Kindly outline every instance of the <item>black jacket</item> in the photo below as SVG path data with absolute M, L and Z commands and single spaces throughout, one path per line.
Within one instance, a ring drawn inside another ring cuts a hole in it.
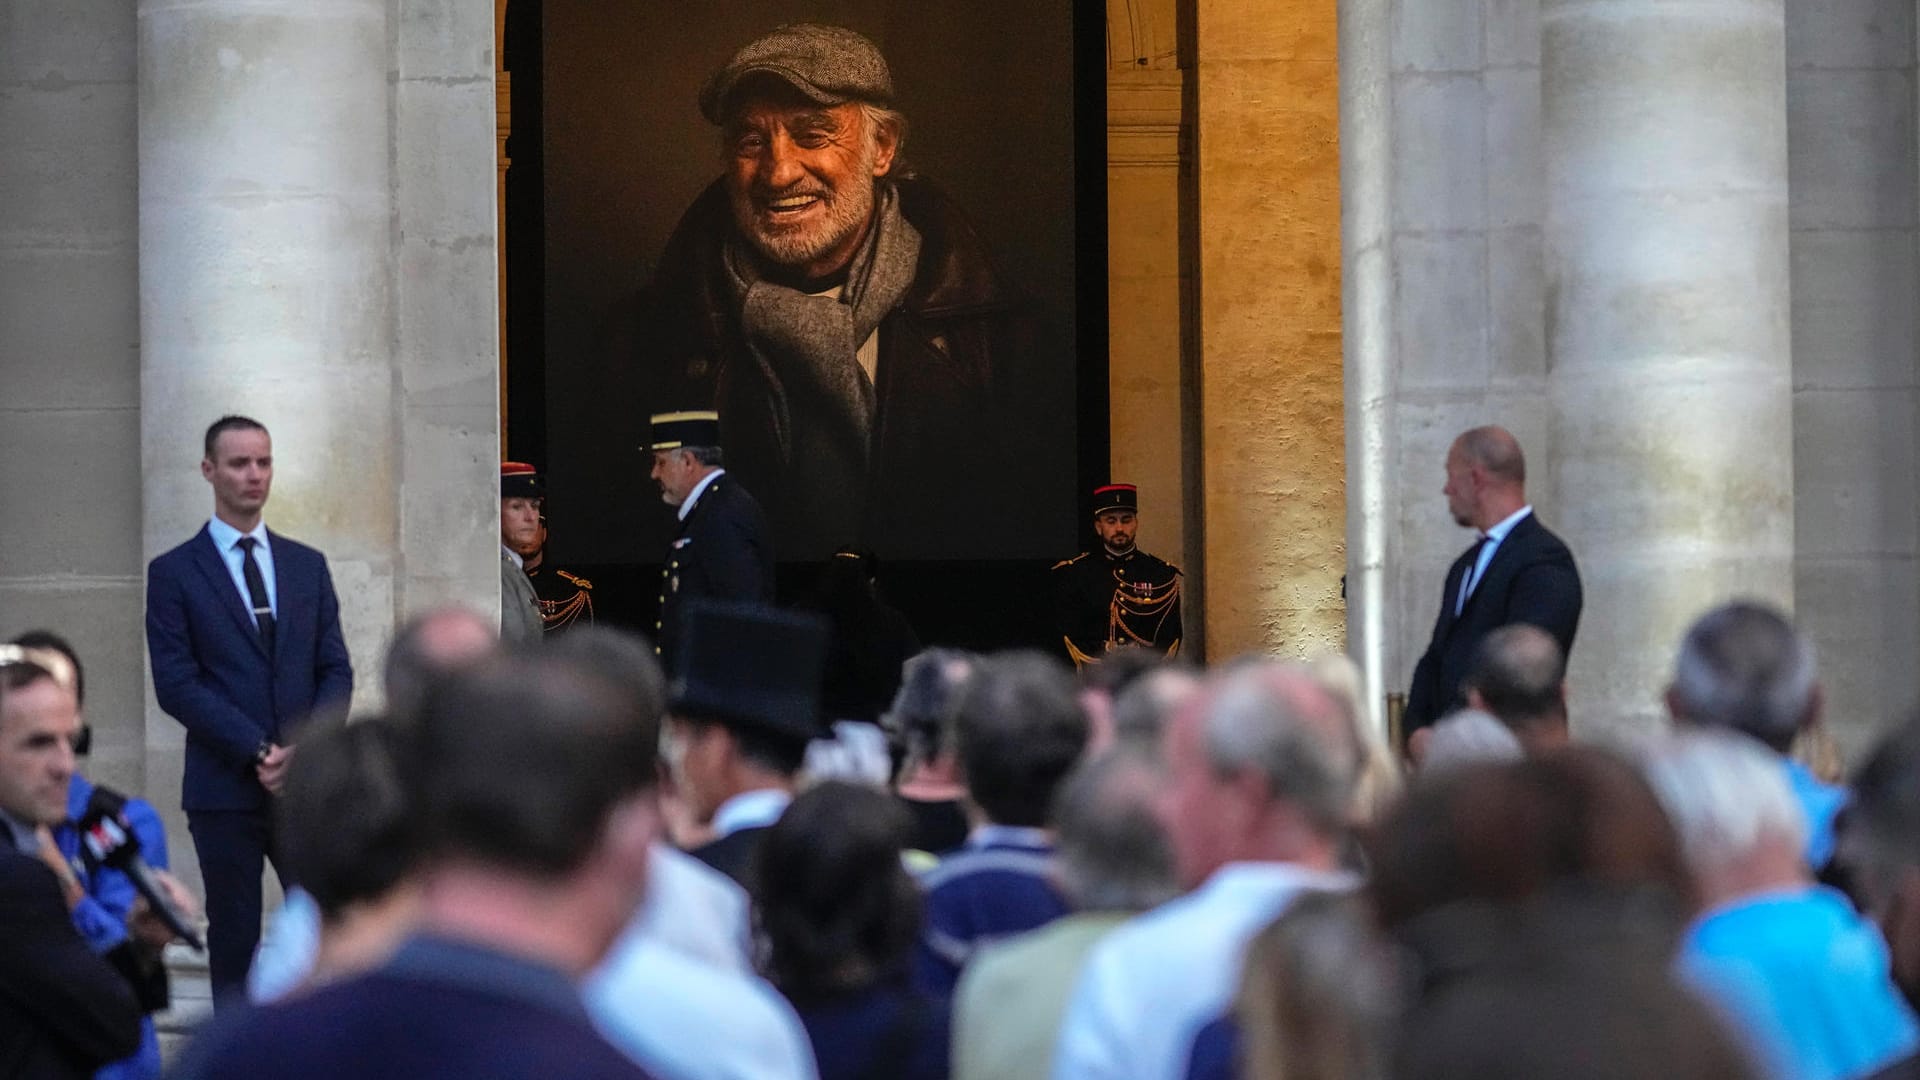
M 868 476 L 838 475 L 802 451 L 794 429 L 806 404 L 754 359 L 739 322 L 739 305 L 725 270 L 723 250 L 733 227 L 725 190 L 717 181 L 684 214 L 641 298 L 633 347 L 639 365 L 644 406 L 639 412 L 711 407 L 720 411 L 729 470 L 767 500 L 768 517 L 786 559 L 823 559 L 839 546 L 859 543 L 890 558 L 977 558 L 1044 535 L 1051 503 L 1072 490 L 1071 416 L 1045 415 L 1046 408 L 1071 407 L 1071 364 L 1041 348 L 1027 305 L 997 274 L 972 226 L 938 190 L 922 179 L 894 180 L 902 213 L 923 238 L 912 286 L 880 324 L 875 413 Z M 946 527 L 957 506 L 972 509 L 963 528 Z
M 1564 653 L 1570 655 L 1583 604 L 1582 584 L 1570 549 L 1532 513 L 1521 519 L 1496 550 L 1482 577 L 1457 617 L 1453 609 L 1462 579 L 1476 556 L 1477 544 L 1455 560 L 1448 573 L 1431 642 L 1414 671 L 1402 727 L 1406 733 L 1431 724 L 1464 703 L 1461 685 L 1481 641 L 1495 629 L 1524 622 L 1538 627 L 1556 638 Z
M 91 951 L 74 927 L 53 872 L 39 860 L 16 851 L 0 839 L 0 1077 L 39 1078 L 88 1077 L 101 1065 L 132 1055 L 139 1047 L 141 1011 L 127 976 Z M 131 950 L 124 943 L 117 952 Z
M 699 497 L 678 530 L 663 562 L 659 618 L 656 624 L 656 647 L 667 675 L 672 678 L 685 602 L 697 598 L 770 603 L 774 600 L 774 564 L 763 515 L 757 500 L 727 472 L 716 477 Z

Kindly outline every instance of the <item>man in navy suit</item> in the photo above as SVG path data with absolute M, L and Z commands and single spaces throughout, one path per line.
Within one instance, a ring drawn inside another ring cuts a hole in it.
M 688 602 L 698 599 L 772 603 L 774 596 L 774 566 L 762 510 L 752 495 L 729 476 L 723 466 L 719 413 L 709 410 L 653 414 L 648 445 L 653 457 L 651 477 L 660 487 L 664 503 L 675 508 L 680 524 L 664 564 L 654 645 L 669 679 L 677 674 L 676 655 Z
M 225 416 L 206 432 L 201 472 L 214 491 L 214 516 L 194 537 L 149 564 L 146 627 L 156 701 L 187 729 L 182 800 L 201 867 L 207 902 L 210 975 L 216 1001 L 243 987 L 261 928 L 263 863 L 273 858 L 271 796 L 282 786 L 298 725 L 323 705 L 344 708 L 352 690 L 352 671 L 340 628 L 337 599 L 325 559 L 318 551 L 266 530 L 261 517 L 272 479 L 272 443 L 265 426 L 243 416 Z
M 1447 457 L 1445 494 L 1455 523 L 1478 530 L 1480 540 L 1454 562 L 1448 573 L 1431 643 L 1414 670 L 1403 726 L 1417 757 L 1416 733 L 1464 704 L 1462 685 L 1480 643 L 1494 630 L 1513 624 L 1531 624 L 1549 633 L 1569 658 L 1583 603 L 1582 584 L 1572 555 L 1565 543 L 1539 521 L 1525 495 L 1525 458 L 1515 437 L 1501 427 L 1487 426 L 1466 431 L 1454 441 Z

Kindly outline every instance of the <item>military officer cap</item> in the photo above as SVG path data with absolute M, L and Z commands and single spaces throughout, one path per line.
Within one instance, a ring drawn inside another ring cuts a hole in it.
M 501 463 L 501 498 L 541 498 L 544 493 L 543 479 L 534 466 L 526 463 L 509 461 Z
M 692 447 L 721 447 L 719 413 L 711 410 L 695 410 L 652 414 L 650 418 L 649 451 L 661 451 Z
M 825 734 L 820 715 L 820 696 L 828 644 L 827 626 L 815 616 L 750 603 L 699 599 L 688 602 L 676 655 L 677 669 L 670 687 L 670 710 L 679 715 L 803 742 Z
M 829 106 L 856 100 L 886 106 L 893 100 L 894 92 L 889 68 L 875 44 L 859 33 L 842 27 L 805 23 L 784 25 L 742 47 L 704 86 L 699 101 L 701 112 L 711 123 L 723 124 L 734 93 L 742 81 L 754 76 L 773 77 L 791 86 L 810 101 Z
M 1137 487 L 1131 484 L 1109 484 L 1094 489 L 1092 503 L 1094 516 L 1111 511 L 1137 512 Z

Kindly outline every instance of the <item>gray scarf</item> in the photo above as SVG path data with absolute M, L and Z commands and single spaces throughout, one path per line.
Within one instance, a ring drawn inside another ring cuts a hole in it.
M 725 261 L 729 282 L 741 304 L 741 321 L 750 350 L 771 391 L 776 440 L 786 464 L 804 463 L 804 469 L 840 491 L 818 493 L 831 503 L 864 496 L 876 402 L 876 388 L 856 360 L 856 351 L 906 293 L 915 273 L 922 237 L 902 215 L 893 184 L 876 184 L 877 213 L 875 226 L 849 266 L 846 284 L 839 297 L 809 294 L 761 279 L 755 260 L 740 248 L 737 238 L 728 244 Z

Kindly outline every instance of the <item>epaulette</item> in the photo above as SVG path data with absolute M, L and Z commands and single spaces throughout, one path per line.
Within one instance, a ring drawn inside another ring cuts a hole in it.
M 1069 566 L 1083 559 L 1087 558 L 1090 552 L 1084 552 L 1072 558 L 1062 560 L 1054 565 L 1051 569 L 1056 570 Z
M 556 570 L 556 574 L 582 589 L 590 589 L 593 587 L 590 581 L 563 570 Z

